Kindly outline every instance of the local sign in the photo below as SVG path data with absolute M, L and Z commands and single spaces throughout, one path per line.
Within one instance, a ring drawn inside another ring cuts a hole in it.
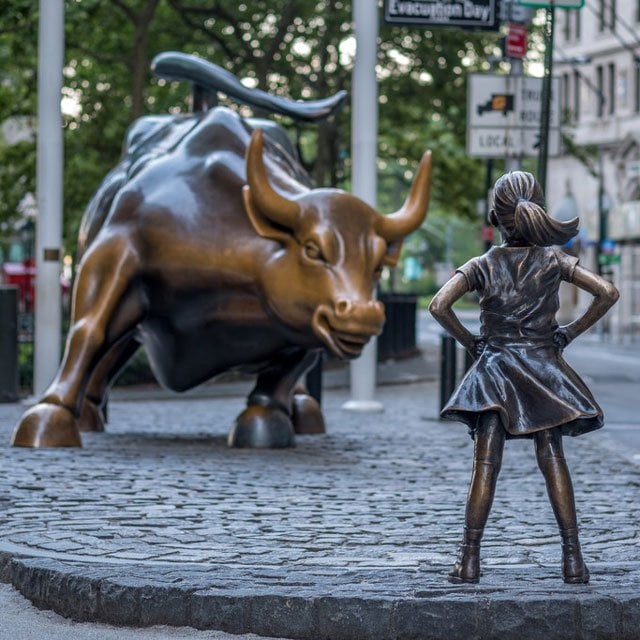
M 518 128 L 508 129 L 486 128 L 484 129 L 472 129 L 468 131 L 467 146 L 467 154 L 474 157 L 496 158 L 528 156 L 534 156 L 538 154 L 540 143 L 540 130 Z M 560 154 L 560 137 L 550 133 L 549 142 L 549 155 L 554 156 Z
M 471 74 L 469 78 L 468 91 L 467 153 L 472 156 L 496 158 L 514 156 L 534 156 L 538 154 L 542 98 L 542 79 L 533 77 L 484 74 Z M 552 85 L 549 138 L 549 155 L 557 155 L 560 151 L 560 125 L 559 86 L 558 79 L 554 78 Z
M 473 30 L 499 30 L 499 0 L 384 0 L 384 21 L 393 24 L 405 24 L 440 27 L 454 27 Z

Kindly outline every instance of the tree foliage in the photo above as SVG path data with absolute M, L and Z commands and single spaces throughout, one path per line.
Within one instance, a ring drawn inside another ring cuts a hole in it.
M 65 232 L 67 247 L 73 247 L 81 213 L 99 182 L 118 158 L 127 126 L 139 115 L 189 110 L 190 88 L 184 83 L 168 83 L 153 78 L 149 69 L 152 58 L 161 51 L 176 50 L 199 55 L 230 70 L 249 85 L 292 98 L 320 98 L 350 86 L 353 54 L 351 7 L 348 0 L 76 0 L 66 0 L 66 50 L 64 77 L 65 205 Z M 493 48 L 496 37 L 443 29 L 434 30 L 382 25 L 378 58 L 380 125 L 380 209 L 391 210 L 402 200 L 418 160 L 427 146 L 434 151 L 433 205 L 439 212 L 472 215 L 482 187 L 482 164 L 465 156 L 466 73 L 482 66 L 487 50 Z M 37 16 L 35 0 L 0 0 L 3 18 L 0 37 L 0 122 L 12 116 L 33 116 L 36 112 Z M 349 187 L 349 106 L 337 117 L 319 125 L 308 125 L 279 119 L 287 126 L 317 184 Z M 35 162 L 34 143 L 25 142 L 19 147 L 0 146 L 0 221 L 14 216 L 21 195 L 34 189 Z

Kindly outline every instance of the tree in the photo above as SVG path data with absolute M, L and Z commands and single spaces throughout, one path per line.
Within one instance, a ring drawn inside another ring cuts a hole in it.
M 353 58 L 353 41 L 350 3 L 346 0 L 259 0 L 232 2 L 225 0 L 75 0 L 66 4 L 65 123 L 65 235 L 67 247 L 73 247 L 81 213 L 103 176 L 117 160 L 127 126 L 141 114 L 189 110 L 190 87 L 183 83 L 169 83 L 152 78 L 149 66 L 154 55 L 167 49 L 195 53 L 232 71 L 250 85 L 293 98 L 319 98 L 350 87 Z M 482 186 L 481 163 L 465 156 L 466 74 L 483 65 L 486 49 L 494 46 L 495 35 L 475 35 L 453 30 L 382 26 L 379 51 L 380 113 L 381 210 L 390 210 L 406 191 L 403 181 L 408 182 L 425 147 L 434 149 L 433 207 L 437 210 L 471 215 Z M 4 83 L 0 83 L 0 122 L 12 115 L 34 115 L 37 23 L 33 0 L 2 0 L 3 28 L 0 32 L 0 58 Z M 307 125 L 280 118 L 298 145 L 302 159 L 318 185 L 349 187 L 349 106 L 337 117 L 321 124 Z M 35 165 L 32 143 L 28 150 L 0 151 L 5 167 L 0 166 L 0 220 L 15 214 L 19 192 L 33 189 Z

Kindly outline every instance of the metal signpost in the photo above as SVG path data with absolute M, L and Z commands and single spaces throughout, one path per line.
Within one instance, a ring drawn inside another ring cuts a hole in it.
M 539 130 L 542 111 L 542 96 L 543 82 L 541 78 L 487 74 L 471 74 L 469 78 L 468 104 L 467 151 L 470 156 L 490 158 L 532 156 L 537 155 L 540 144 L 540 135 Z M 553 156 L 560 153 L 560 112 L 558 79 L 554 79 L 553 98 L 551 108 L 549 150 Z
M 548 147 L 549 143 L 550 123 L 550 102 L 553 94 L 558 92 L 552 90 L 553 43 L 554 39 L 555 8 L 570 9 L 581 9 L 584 5 L 584 0 L 519 0 L 520 4 L 529 6 L 542 7 L 546 8 L 545 43 L 545 68 L 542 101 L 542 116 L 540 122 L 540 139 L 537 176 L 542 189 L 546 191 L 547 160 L 551 153 Z
M 377 5 L 369 0 L 353 0 L 353 14 L 357 44 L 356 57 L 353 73 L 352 124 L 353 193 L 375 208 L 377 198 L 377 143 L 378 127 L 376 61 L 377 50 L 378 16 Z M 383 410 L 383 405 L 375 399 L 377 352 L 377 341 L 373 338 L 365 347 L 361 356 L 350 364 L 350 376 L 351 398 L 343 406 L 344 410 L 377 412 Z

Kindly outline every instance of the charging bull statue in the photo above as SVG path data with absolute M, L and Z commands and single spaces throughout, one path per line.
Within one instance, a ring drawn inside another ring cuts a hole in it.
M 230 446 L 280 447 L 293 445 L 295 432 L 304 432 L 305 424 L 322 425 L 321 410 L 309 395 L 293 393 L 300 378 L 314 363 L 323 348 L 342 358 L 356 358 L 370 338 L 380 333 L 385 319 L 383 305 L 372 297 L 382 266 L 396 264 L 403 238 L 419 227 L 425 217 L 429 198 L 430 154 L 425 154 L 403 208 L 384 217 L 358 198 L 338 189 L 309 189 L 307 176 L 279 129 L 270 123 L 264 131 L 227 108 L 217 107 L 192 115 L 142 118 L 131 127 L 123 159 L 104 181 L 85 213 L 79 238 L 80 261 L 73 293 L 72 318 L 63 359 L 56 377 L 37 405 L 26 411 L 14 432 L 12 444 L 32 447 L 81 446 L 80 431 L 103 431 L 102 407 L 113 379 L 142 344 L 160 384 L 174 391 L 187 390 L 225 371 L 236 370 L 258 374 L 256 384 L 229 435 Z M 289 108 L 303 110 L 306 118 L 327 116 L 338 102 L 332 105 L 289 102 Z M 166 65 L 179 58 L 181 75 L 194 79 L 189 59 L 173 53 Z M 198 84 L 206 86 L 209 63 L 197 61 Z

